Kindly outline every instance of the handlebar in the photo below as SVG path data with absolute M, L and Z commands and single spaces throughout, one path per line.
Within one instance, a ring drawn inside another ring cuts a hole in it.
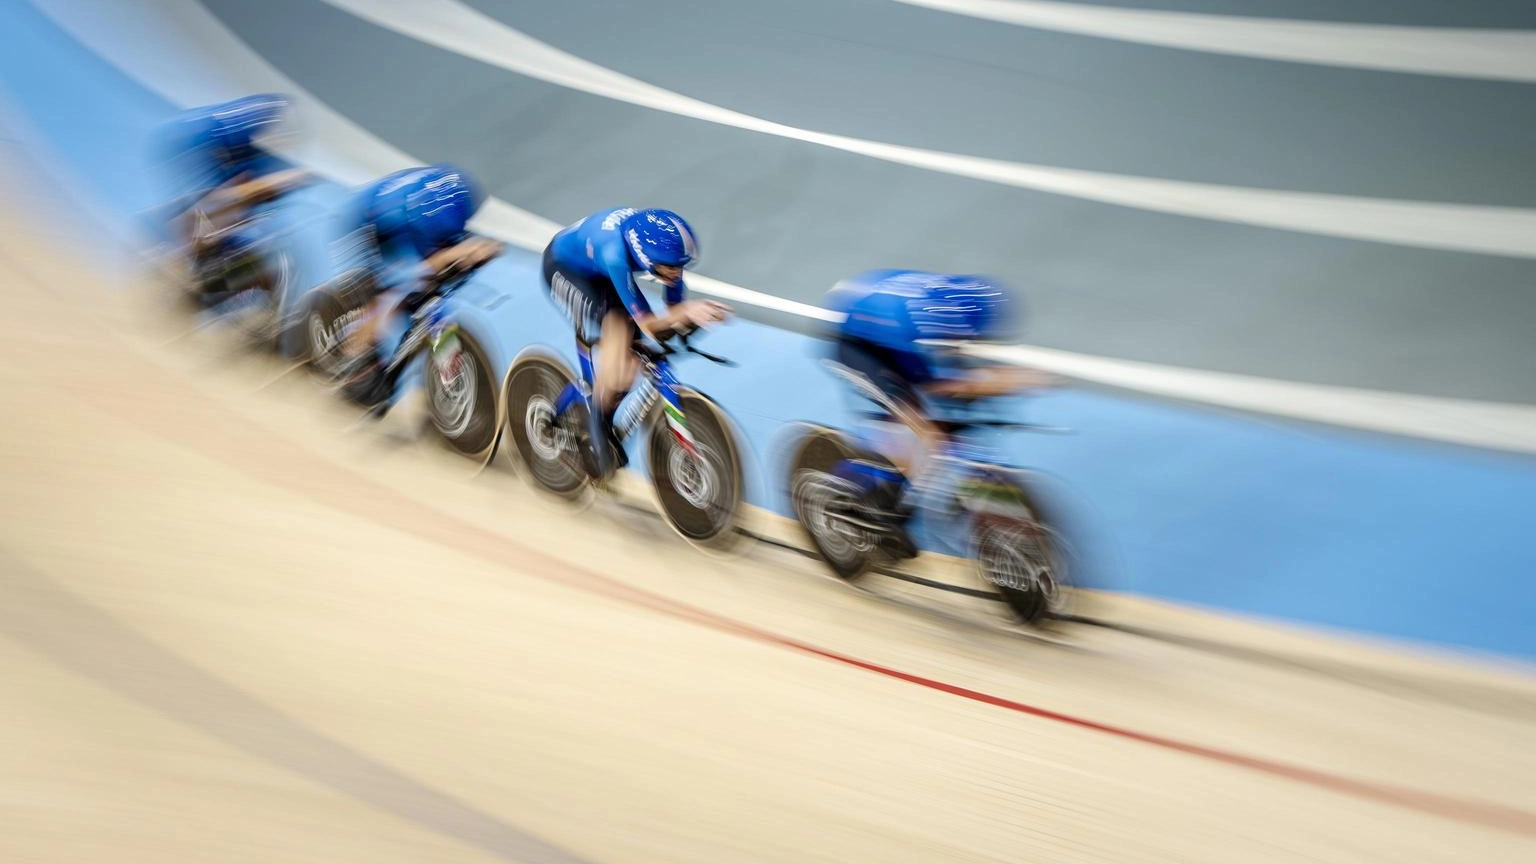
M 733 360 L 698 349 L 689 343 L 689 337 L 699 329 L 695 327 L 688 327 L 684 329 L 667 329 L 651 335 L 658 347 L 652 347 L 643 336 L 634 340 L 633 347 L 636 352 L 654 362 L 680 352 L 696 355 L 716 364 L 729 367 L 735 367 L 740 365 Z M 677 342 L 681 347 L 673 347 L 672 342 Z
M 284 177 L 280 180 L 275 182 L 269 181 L 258 191 L 251 194 L 249 202 L 253 204 L 268 203 L 280 199 L 298 189 L 311 185 L 313 181 L 309 173 L 305 172 L 300 174 Z
M 461 287 L 467 282 L 468 278 L 493 259 L 487 259 L 467 266 L 457 259 L 430 275 L 427 280 L 430 292 L 435 293 L 441 296 L 446 296 Z
M 455 262 L 427 276 L 425 287 L 419 290 L 412 291 L 402 298 L 398 307 L 413 316 L 419 316 L 434 298 L 441 299 L 446 298 L 465 284 L 469 278 L 481 265 L 465 267 Z
M 1069 433 L 1073 430 L 1067 427 L 1045 425 L 1022 421 L 996 420 L 985 419 L 948 422 L 941 421 L 940 425 L 944 426 L 951 431 L 958 431 L 976 427 L 1011 429 L 1044 433 L 1061 434 Z
M 1022 421 L 995 419 L 976 419 L 974 420 L 934 420 L 935 424 L 949 434 L 954 434 L 973 428 L 991 428 L 1010 429 L 1043 433 L 1062 434 L 1072 433 L 1072 428 L 1046 425 Z M 859 411 L 858 415 L 865 416 L 876 419 L 886 419 L 890 416 L 887 412 L 873 411 Z

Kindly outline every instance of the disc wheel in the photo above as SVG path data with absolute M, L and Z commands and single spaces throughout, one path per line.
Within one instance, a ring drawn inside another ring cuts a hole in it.
M 496 384 L 490 372 L 490 363 L 483 348 L 461 328 L 444 340 L 437 349 L 427 351 L 423 371 L 428 410 L 432 424 L 451 448 L 461 454 L 483 461 L 490 457 L 498 439 Z
M 590 480 L 580 461 L 580 429 L 585 426 L 584 408 L 578 404 L 562 418 L 555 418 L 555 406 L 559 396 L 576 378 L 559 363 L 544 357 L 531 357 L 517 361 L 509 373 L 506 386 L 506 424 L 519 461 L 532 481 L 545 491 L 564 498 L 576 498 Z
M 329 289 L 317 288 L 311 294 L 306 305 L 301 328 L 303 354 L 313 372 L 327 381 L 334 382 L 338 380 L 346 366 L 341 337 L 344 329 L 362 313 L 361 308 L 349 309 Z
M 791 506 L 797 521 L 818 555 L 839 579 L 854 581 L 868 570 L 876 554 L 879 538 L 871 532 L 838 518 L 842 515 L 855 515 L 861 508 L 857 487 L 831 473 L 838 463 L 858 455 L 842 435 L 830 429 L 814 428 L 799 443 L 790 459 L 789 486 Z
M 229 265 L 223 281 L 232 295 L 220 305 L 230 310 L 240 331 L 252 345 L 277 349 L 282 326 L 286 297 L 295 277 L 293 266 L 287 255 L 278 254 L 269 259 L 253 253 L 243 256 Z
M 679 400 L 687 435 L 692 436 L 692 449 L 680 442 L 665 410 L 657 412 L 651 425 L 647 450 L 647 466 L 664 519 L 687 541 L 704 546 L 719 546 L 733 541 L 739 521 L 744 491 L 742 459 L 727 420 L 712 400 L 694 391 L 680 390 Z
M 981 578 L 996 589 L 1013 614 L 1023 624 L 1036 625 L 1065 613 L 1070 594 L 1064 555 L 1058 535 L 1050 526 L 1023 487 L 1006 479 L 992 478 L 986 498 L 978 502 L 974 497 L 967 504 L 975 513 L 972 531 L 973 555 Z

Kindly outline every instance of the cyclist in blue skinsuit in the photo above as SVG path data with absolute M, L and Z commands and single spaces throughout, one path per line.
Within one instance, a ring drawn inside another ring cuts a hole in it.
M 642 335 L 664 339 L 669 332 L 707 326 L 724 320 L 731 310 L 725 305 L 711 300 L 687 300 L 683 272 L 698 260 L 698 248 L 694 231 L 679 215 L 667 210 L 622 208 L 600 211 L 560 231 L 543 252 L 543 278 L 553 301 L 572 323 L 579 341 L 597 348 L 594 398 L 600 410 L 589 418 L 597 474 L 604 478 L 624 461 L 624 450 L 612 433 L 614 414 L 636 379 L 640 363 L 631 346 Z M 637 275 L 650 277 L 665 286 L 666 314 L 656 316 L 635 281 Z
M 836 329 L 830 365 L 864 397 L 875 404 L 876 423 L 866 433 L 867 444 L 896 468 L 856 459 L 837 466 L 836 473 L 860 487 L 874 506 L 874 516 L 899 529 L 913 511 L 910 490 L 926 486 L 934 456 L 943 453 L 950 440 L 950 421 L 976 400 L 1007 395 L 1050 384 L 1050 378 L 1031 369 L 978 363 L 937 342 L 995 341 L 1011 334 L 1013 304 L 1008 289 L 982 277 L 899 270 L 881 270 L 864 272 L 842 282 L 828 294 L 827 307 L 847 315 Z M 900 530 L 898 534 L 914 555 L 910 539 Z
M 393 394 L 394 382 L 381 374 L 391 353 L 379 340 L 379 327 L 394 308 L 424 300 L 439 286 L 434 277 L 451 269 L 470 270 L 498 256 L 504 247 L 498 242 L 470 235 L 466 224 L 484 200 L 469 177 L 451 165 L 441 164 L 395 171 L 362 190 L 355 200 L 358 228 L 354 233 L 368 272 L 364 283 L 369 299 L 362 318 L 347 337 L 348 353 L 354 357 L 347 375 L 347 394 L 368 408 L 386 404 Z
M 165 142 L 178 193 L 169 210 L 176 236 L 187 246 L 206 300 L 216 300 L 221 292 L 225 266 L 251 252 L 262 239 L 262 229 L 250 219 L 253 205 L 280 195 L 308 178 L 304 171 L 286 166 L 261 146 L 268 137 L 280 131 L 288 105 L 286 98 L 264 93 L 187 111 L 170 124 Z M 272 274 L 262 272 L 257 278 L 271 280 Z

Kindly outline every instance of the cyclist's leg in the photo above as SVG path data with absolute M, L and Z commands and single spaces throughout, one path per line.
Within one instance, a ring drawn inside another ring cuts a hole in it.
M 601 412 L 611 419 L 619 404 L 632 387 L 640 366 L 639 360 L 632 348 L 636 333 L 634 321 L 622 307 L 610 306 L 602 318 L 599 336 L 594 395 Z
M 404 295 L 400 292 L 380 289 L 371 294 L 355 324 L 343 335 L 343 354 L 350 360 L 360 364 L 385 365 L 390 352 L 385 348 L 384 327 L 391 319 Z
M 896 513 L 914 471 L 922 470 L 925 454 L 936 431 L 920 409 L 916 395 L 886 351 L 860 340 L 838 340 L 833 358 L 839 372 L 873 408 L 854 429 L 861 444 L 896 468 L 894 474 L 887 467 L 864 460 L 853 460 L 839 467 L 839 473 L 859 484 L 882 509 Z
M 229 260 L 227 237 L 216 230 L 214 224 L 205 211 L 194 207 L 183 214 L 179 221 L 198 296 L 207 308 L 226 298 L 226 265 Z
M 344 284 L 337 298 L 345 309 L 360 308 L 360 314 L 339 334 L 343 391 L 355 401 L 368 407 L 378 407 L 386 410 L 394 396 L 400 370 L 391 375 L 386 372 L 393 349 L 387 343 L 386 328 L 398 320 L 399 307 L 407 295 L 399 286 L 393 287 L 386 285 L 379 272 L 374 270 Z
M 603 474 L 627 464 L 625 450 L 614 429 L 615 414 L 632 388 L 640 367 L 639 359 L 632 347 L 637 334 L 637 327 L 627 311 L 617 303 L 610 305 L 603 317 L 597 351 L 594 388 L 593 441 L 606 442 L 613 464 L 603 466 Z
M 371 268 L 368 278 L 372 297 L 361 336 L 367 346 L 373 346 L 381 361 L 387 362 L 394 357 L 404 336 L 410 332 L 409 321 L 424 305 L 440 295 L 439 285 L 427 278 L 425 260 L 416 251 L 402 251 L 398 247 L 387 252 L 381 248 L 380 258 Z
M 370 295 L 363 305 L 358 318 L 342 335 L 342 352 L 349 357 L 359 357 L 371 351 L 376 358 L 382 355 L 380 334 L 383 322 L 399 298 L 396 293 L 379 290 Z
M 623 395 L 625 362 L 634 363 L 629 338 L 613 338 L 619 331 L 619 325 L 629 321 L 612 288 L 582 274 L 561 268 L 554 259 L 552 248 L 546 248 L 543 266 L 544 282 L 552 301 L 572 325 L 578 342 L 597 349 L 593 400 L 588 415 L 588 434 L 591 441 L 594 473 L 601 477 L 612 473 L 618 454 L 610 441 L 611 415 Z M 634 369 L 630 368 L 628 380 L 633 380 Z
M 892 352 L 861 340 L 842 339 L 836 343 L 833 361 L 838 372 L 872 408 L 864 435 L 875 450 L 905 472 L 919 467 L 927 451 L 943 439 L 942 432 L 928 417 L 921 398 L 900 361 Z
M 581 274 L 565 270 L 554 259 L 552 246 L 545 249 L 542 271 L 545 290 L 556 307 L 566 318 L 573 328 L 577 340 L 588 345 L 595 344 L 600 339 L 604 309 L 603 297 L 590 280 Z

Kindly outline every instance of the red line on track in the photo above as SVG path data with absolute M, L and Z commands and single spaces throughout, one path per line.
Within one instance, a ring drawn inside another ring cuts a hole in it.
M 75 387 L 84 401 L 133 425 L 203 452 L 260 481 L 282 486 L 331 507 L 459 551 L 473 552 L 496 563 L 516 561 L 521 571 L 538 579 L 607 596 L 720 631 L 816 657 L 978 703 L 1289 780 L 1365 800 L 1396 806 L 1448 819 L 1536 837 L 1536 812 L 1358 779 L 1104 723 L 910 673 L 794 639 L 633 586 L 463 520 L 321 456 L 292 439 L 255 430 L 245 420 L 231 415 L 228 434 L 210 438 L 193 434 L 167 413 L 147 410 L 132 397 L 132 389 L 103 389 L 99 380 L 94 387 Z M 204 400 L 199 390 L 173 373 L 148 365 L 193 404 Z M 264 447 L 277 449 L 291 470 L 305 466 L 312 470 L 273 472 L 270 459 L 251 456 Z M 339 477 L 370 492 L 366 505 L 331 479 Z M 129 370 L 119 366 L 102 371 L 104 377 L 122 375 L 126 384 L 143 383 Z M 107 326 L 101 328 L 130 348 L 137 347 Z M 43 291 L 48 283 L 29 273 Z M 424 510 L 436 515 L 438 520 L 423 520 Z
M 147 413 L 133 405 L 102 406 L 100 389 L 82 395 L 133 425 L 177 439 L 261 481 L 285 487 L 325 505 L 450 548 L 478 555 L 499 564 L 515 561 L 520 571 L 541 580 L 609 597 L 725 633 L 809 655 L 982 704 L 1285 779 L 1361 799 L 1397 806 L 1444 818 L 1536 837 L 1536 813 L 1491 803 L 1460 798 L 1349 777 L 1113 725 L 914 674 L 789 637 L 634 586 L 494 532 L 409 497 L 354 470 L 319 456 L 292 439 L 277 439 L 242 425 L 214 441 L 190 434 L 171 417 Z M 311 470 L 274 473 L 265 459 L 257 467 L 248 464 L 255 449 L 239 446 L 243 435 L 251 435 L 267 447 L 279 446 L 298 465 L 307 463 Z M 368 491 L 366 504 L 327 477 L 343 476 L 348 484 Z M 192 386 L 175 380 L 191 399 L 203 398 Z M 430 522 L 421 518 L 426 508 L 439 518 Z
M 820 647 L 636 588 L 590 571 L 582 571 L 583 576 L 615 588 L 601 593 L 727 633 L 806 654 L 939 692 L 1002 709 L 1281 778 L 1370 801 L 1401 807 L 1440 817 L 1536 837 L 1536 812 L 1359 779 L 1127 728 L 1053 710 L 915 674 Z

